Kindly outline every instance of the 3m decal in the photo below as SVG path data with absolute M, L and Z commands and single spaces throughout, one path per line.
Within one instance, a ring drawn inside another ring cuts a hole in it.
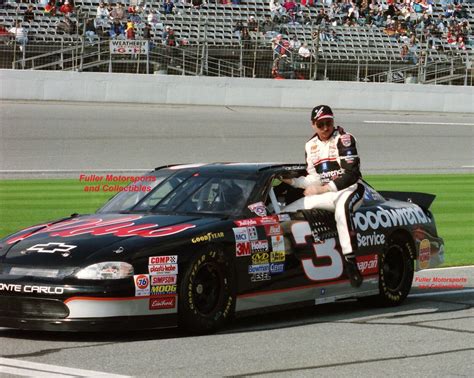
M 320 266 L 316 266 L 313 261 L 313 258 L 304 258 L 301 260 L 304 271 L 306 275 L 310 280 L 317 281 L 329 280 L 339 278 L 343 272 L 343 263 L 340 253 L 335 248 L 336 244 L 336 240 L 334 238 L 325 240 L 323 244 L 319 244 L 311 243 L 315 255 L 314 259 L 317 260 L 328 256 L 331 262 L 329 265 Z M 308 222 L 299 222 L 293 224 L 291 228 L 292 233 L 297 244 L 307 244 L 306 238 L 311 236 L 311 230 Z
M 251 255 L 251 247 L 250 242 L 237 242 L 236 245 L 236 257 L 249 256 Z

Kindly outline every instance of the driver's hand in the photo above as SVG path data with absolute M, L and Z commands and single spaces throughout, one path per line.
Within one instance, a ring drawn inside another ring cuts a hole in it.
M 289 178 L 280 178 L 281 181 L 289 185 L 292 185 L 293 183 L 293 179 Z

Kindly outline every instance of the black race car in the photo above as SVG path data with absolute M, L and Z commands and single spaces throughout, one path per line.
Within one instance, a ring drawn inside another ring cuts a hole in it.
M 90 331 L 168 327 L 178 325 L 196 333 L 212 332 L 236 315 L 289 306 L 326 303 L 349 298 L 357 298 L 383 305 L 399 305 L 410 291 L 414 270 L 437 266 L 444 261 L 443 240 L 438 236 L 433 216 L 428 209 L 435 196 L 420 193 L 378 192 L 367 184 L 363 205 L 353 216 L 358 240 L 357 264 L 365 280 L 358 289 L 350 285 L 344 267 L 333 214 L 323 210 L 307 210 L 290 213 L 280 212 L 283 206 L 301 197 L 303 192 L 279 181 L 277 177 L 295 177 L 305 174 L 305 167 L 300 165 L 220 163 L 160 167 L 146 176 L 146 182 L 138 180 L 120 192 L 93 215 L 78 215 L 28 228 L 0 240 L 0 326 L 25 329 Z

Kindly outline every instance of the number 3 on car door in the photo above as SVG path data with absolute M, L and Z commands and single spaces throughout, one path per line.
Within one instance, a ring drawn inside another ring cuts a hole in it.
M 343 269 L 343 265 L 341 255 L 335 248 L 336 240 L 333 238 L 324 241 L 322 244 L 311 243 L 315 254 L 315 258 L 319 259 L 323 257 L 329 257 L 331 261 L 330 265 L 315 266 L 312 258 L 305 258 L 301 260 L 304 271 L 306 275 L 310 280 L 317 281 L 336 279 L 342 275 Z M 297 245 L 308 244 L 306 237 L 307 238 L 312 236 L 311 230 L 309 224 L 306 222 L 298 222 L 291 225 L 291 230 Z

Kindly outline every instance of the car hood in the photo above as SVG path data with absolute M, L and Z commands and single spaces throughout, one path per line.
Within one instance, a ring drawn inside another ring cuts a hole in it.
M 174 215 L 126 214 L 96 214 L 92 215 L 77 216 L 46 224 L 35 226 L 21 231 L 2 240 L 2 249 L 0 249 L 0 258 L 3 263 L 10 264 L 53 266 L 81 266 L 91 255 L 108 247 L 111 253 L 122 245 L 126 245 L 128 251 L 164 242 L 168 242 L 172 239 L 181 238 L 187 234 L 194 233 L 203 227 L 220 220 L 219 218 Z M 116 254 L 117 260 L 122 260 L 127 254 Z

